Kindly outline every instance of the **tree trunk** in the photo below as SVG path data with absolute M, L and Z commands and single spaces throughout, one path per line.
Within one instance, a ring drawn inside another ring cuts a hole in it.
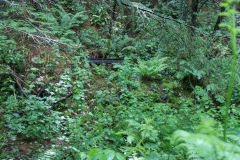
M 199 0 L 192 0 L 192 5 L 191 9 L 192 7 L 191 18 L 191 22 L 193 26 L 196 26 L 197 24 L 197 14 L 198 10 Z
M 153 7 L 156 8 L 157 8 L 159 4 L 158 5 L 158 0 L 152 0 Z

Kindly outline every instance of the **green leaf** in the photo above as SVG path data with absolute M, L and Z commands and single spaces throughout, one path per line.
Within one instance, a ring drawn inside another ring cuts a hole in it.
M 128 136 L 127 137 L 127 142 L 130 144 L 132 144 L 133 140 L 134 142 L 135 136 L 131 135 L 130 135 Z
M 117 159 L 118 160 L 125 160 L 125 158 L 123 154 L 116 152 L 115 155 Z
M 115 155 L 115 152 L 112 150 L 107 149 L 107 150 L 104 151 L 104 153 L 107 157 L 107 160 L 113 160 Z
M 37 68 L 31 68 L 31 71 L 34 72 L 38 72 L 40 70 Z

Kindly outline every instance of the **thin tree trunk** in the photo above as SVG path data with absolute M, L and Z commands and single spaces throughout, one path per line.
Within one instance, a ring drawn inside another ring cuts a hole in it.
M 114 0 L 114 2 L 112 10 L 112 20 L 110 20 L 110 24 L 109 33 L 109 37 L 113 36 L 112 35 L 113 25 L 113 21 L 116 21 L 116 10 L 117 4 L 117 0 Z
M 192 14 L 191 19 L 192 25 L 195 26 L 197 25 L 197 14 L 198 10 L 199 0 L 192 0 L 192 11 L 191 16 Z
M 187 17 L 188 7 L 187 8 L 188 4 L 188 1 L 184 0 L 181 0 L 181 13 L 182 11 L 181 19 L 184 21 L 186 21 Z M 186 1 L 186 2 L 185 3 L 185 1 Z
M 153 6 L 155 8 L 157 8 L 159 4 L 158 5 L 158 0 L 152 0 Z

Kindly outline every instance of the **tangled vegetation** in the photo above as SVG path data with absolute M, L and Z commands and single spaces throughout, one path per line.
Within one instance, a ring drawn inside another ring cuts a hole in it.
M 238 57 L 239 11 L 240 5 L 237 0 L 216 1 L 200 0 L 183 1 L 171 0 L 81 0 L 24 0 L 20 1 L 12 0 L 0 0 L 0 115 L 0 159 L 85 160 L 233 160 L 240 160 L 240 62 Z

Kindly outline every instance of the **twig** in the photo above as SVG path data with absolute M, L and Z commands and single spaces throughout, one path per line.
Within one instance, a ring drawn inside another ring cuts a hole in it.
M 23 90 L 23 88 L 20 82 L 20 81 L 25 85 L 29 87 L 30 86 L 26 83 L 20 78 L 19 79 L 19 75 L 18 77 L 17 75 L 14 70 L 13 70 L 9 68 L 8 69 L 4 68 L 3 69 L 3 70 L 9 73 L 14 77 L 15 81 L 17 84 L 22 94 L 26 97 L 28 97 L 28 96 Z M 34 90 L 33 92 L 36 94 L 37 94 Z
M 15 80 L 22 94 L 27 98 L 28 96 L 23 90 L 23 89 L 17 78 L 15 76 Z
M 173 21 L 177 23 L 185 26 L 195 30 L 196 29 L 197 29 L 196 27 L 186 24 L 183 22 L 176 19 L 175 19 L 165 16 L 157 14 L 150 9 L 148 9 L 140 8 L 140 7 L 128 4 L 121 1 L 121 4 L 125 6 L 133 8 L 131 7 L 133 7 L 144 12 L 154 15 L 160 18 L 169 20 Z
M 6 28 L 8 28 L 12 30 L 14 30 L 20 32 L 29 36 L 34 40 L 38 42 L 40 41 L 37 39 L 41 39 L 49 43 L 55 43 L 63 45 L 70 47 L 74 47 L 74 46 L 61 42 L 57 40 L 51 39 L 53 38 L 38 36 L 40 35 L 31 34 L 33 33 L 23 31 L 16 29 L 9 27 L 11 26 L 5 26 L 7 25 L 0 24 L 2 26 Z
M 34 25 L 34 24 L 27 20 L 29 18 L 24 16 L 25 19 L 23 20 L 29 24 L 35 29 L 42 35 L 44 36 L 41 36 L 37 35 L 27 32 L 23 31 L 13 28 L 12 27 L 1 24 L 0 24 L 1 26 L 11 28 L 9 29 L 14 30 L 20 32 L 29 36 L 35 41 L 39 43 L 39 39 L 46 41 L 48 43 L 55 43 L 67 46 L 72 48 L 75 47 L 79 47 L 78 45 L 74 46 L 58 41 L 60 40 L 55 40 L 46 34 L 40 29 Z M 2 0 L 5 2 L 9 5 L 11 6 L 9 7 L 14 7 L 18 13 L 19 15 L 20 13 L 20 12 L 18 8 L 16 8 L 20 5 L 12 1 L 10 2 L 6 0 Z
M 20 80 L 22 79 L 18 77 L 14 71 L 9 69 L 10 72 L 13 76 L 15 80 L 15 81 L 19 88 L 21 93 L 27 98 L 28 96 L 23 90 L 23 89 L 20 82 L 19 81 L 19 80 L 23 81 L 24 80 Z
M 52 103 L 52 104 L 56 104 L 61 102 L 67 99 L 73 95 L 73 93 L 71 93 L 65 96 L 66 97 L 61 98 L 57 101 Z
M 38 97 L 41 96 L 42 92 L 46 89 L 47 85 L 51 82 L 49 81 L 45 84 L 44 84 L 43 88 L 42 86 L 39 92 L 37 94 Z

